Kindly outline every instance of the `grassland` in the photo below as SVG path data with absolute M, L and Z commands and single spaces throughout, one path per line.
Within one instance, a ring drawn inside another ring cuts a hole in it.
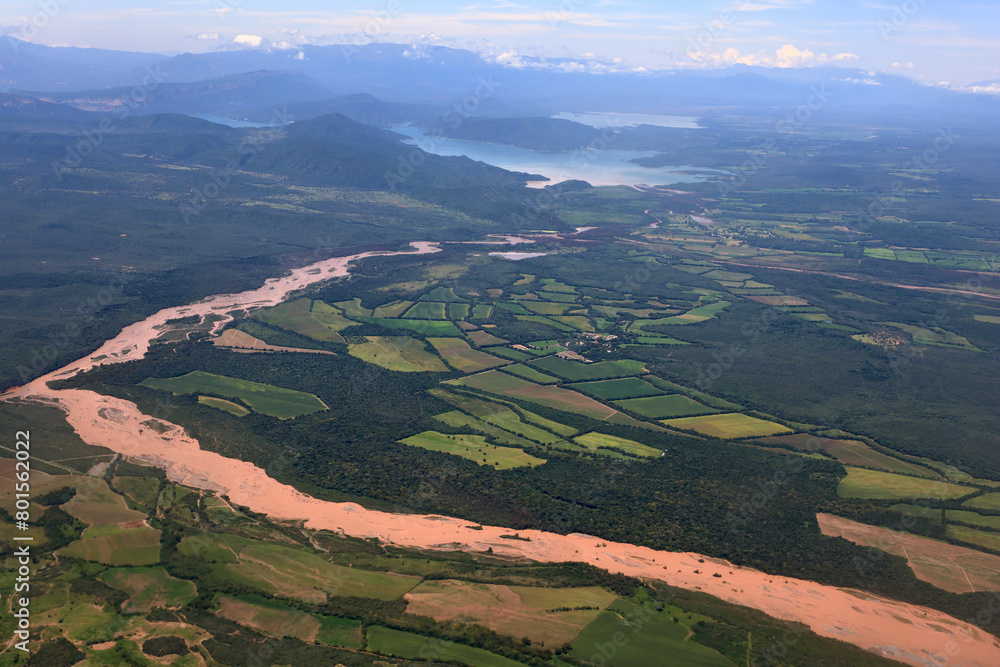
M 545 419 L 545 425 L 550 426 L 548 431 L 526 422 L 527 416 L 522 418 L 522 412 L 511 407 L 478 398 L 432 389 L 430 393 L 450 403 L 466 413 L 493 426 L 503 430 L 542 444 L 550 444 L 559 440 L 559 436 L 552 433 L 553 427 L 562 426 Z M 555 433 L 565 432 L 560 429 Z M 475 428 L 480 431 L 481 426 Z
M 488 319 L 492 316 L 493 306 L 485 305 L 476 305 L 472 307 L 471 319 Z
M 995 492 L 977 496 L 963 503 L 964 506 L 979 509 L 996 511 L 1000 512 L 1000 493 Z
M 960 525 L 948 525 L 946 529 L 946 533 L 949 538 L 957 540 L 995 551 L 1000 552 L 1000 533 L 992 531 L 987 531 Z
M 523 308 L 535 314 L 549 316 L 559 316 L 564 314 L 568 309 L 573 307 L 568 304 L 555 303 L 546 301 L 524 301 L 522 304 Z
M 401 440 L 403 444 L 454 455 L 474 462 L 479 465 L 492 467 L 498 470 L 505 470 L 520 467 L 533 467 L 546 463 L 545 459 L 536 458 L 519 449 L 494 445 L 487 442 L 485 436 L 459 434 L 449 435 L 434 431 L 427 431 Z
M 382 318 L 396 318 L 402 316 L 403 313 L 413 305 L 414 301 L 394 301 L 375 308 L 372 314 L 373 317 Z
M 204 396 L 198 396 L 198 402 L 204 405 L 225 411 L 238 417 L 242 417 L 250 414 L 250 410 L 243 406 L 227 400 L 214 397 Z
M 945 517 L 948 522 L 957 522 L 990 529 L 1000 531 L 1000 516 L 988 516 L 969 511 L 959 510 L 945 510 Z
M 726 439 L 758 437 L 791 432 L 791 429 L 776 423 L 737 413 L 725 413 L 723 414 L 663 420 L 661 423 L 676 428 L 695 431 L 705 435 Z
M 618 412 L 579 393 L 557 387 L 539 385 L 496 371 L 488 371 L 450 382 L 448 383 L 466 386 L 531 402 L 561 410 L 599 419 L 606 419 Z
M 648 418 L 659 419 L 709 414 L 718 412 L 718 410 L 704 406 L 690 398 L 679 394 L 656 396 L 614 401 L 615 405 Z
M 180 607 L 197 597 L 197 589 L 192 582 L 172 577 L 161 567 L 146 567 L 144 568 L 114 568 L 101 574 L 100 579 L 112 587 L 125 591 L 130 597 L 121 609 L 127 613 L 145 613 L 156 607 Z
M 362 648 L 362 632 L 361 621 L 333 616 L 307 613 L 265 598 L 251 595 L 237 596 L 222 595 L 215 599 L 218 606 L 216 614 L 222 617 L 277 638 L 294 637 L 303 641 L 349 648 Z
M 452 580 L 432 581 L 424 582 L 406 595 L 408 613 L 428 616 L 440 621 L 458 620 L 480 624 L 496 632 L 518 638 L 527 637 L 534 642 L 543 642 L 547 646 L 558 646 L 570 642 L 612 602 L 616 599 L 615 595 L 601 588 L 544 588 L 521 586 L 493 585 Z
M 553 376 L 545 374 L 525 364 L 514 364 L 503 368 L 503 372 L 509 373 L 533 382 L 540 384 L 555 384 L 561 380 Z
M 433 346 L 449 366 L 461 372 L 471 373 L 507 364 L 507 361 L 474 349 L 464 340 L 455 338 L 439 338 L 434 337 L 426 339 Z
M 486 331 L 476 330 L 466 334 L 469 339 L 478 347 L 502 345 L 508 342 L 507 340 L 494 336 Z
M 150 378 L 143 381 L 140 385 L 169 392 L 175 395 L 209 393 L 242 400 L 256 412 L 283 419 L 293 418 L 328 409 L 320 399 L 311 394 L 260 383 L 199 371 L 193 371 L 182 376 L 164 379 Z
M 315 552 L 268 542 L 262 542 L 222 535 L 213 540 L 223 542 L 219 545 L 236 555 L 238 562 L 218 565 L 213 576 L 221 580 L 244 584 L 272 595 L 278 594 L 314 603 L 326 602 L 328 596 L 354 596 L 388 600 L 395 600 L 418 584 L 421 578 L 383 572 L 373 572 L 334 564 Z
M 553 375 L 556 375 L 572 382 L 625 377 L 644 374 L 645 370 L 643 362 L 629 359 L 591 363 L 586 363 L 550 356 L 530 362 L 532 366 Z
M 399 329 L 411 331 L 428 336 L 461 336 L 461 332 L 452 322 L 444 320 L 429 320 L 368 317 L 363 319 L 364 322 L 381 326 L 388 329 Z
M 351 343 L 348 348 L 351 355 L 362 360 L 392 371 L 407 372 L 449 372 L 448 368 L 437 356 L 426 349 L 426 345 L 423 341 L 410 337 L 390 337 L 368 336 L 366 343 Z
M 521 667 L 520 663 L 484 650 L 446 640 L 437 640 L 429 641 L 427 637 L 407 632 L 376 626 L 370 626 L 367 637 L 369 649 L 387 655 L 410 659 L 453 661 L 477 667 Z
M 316 340 L 342 343 L 343 339 L 338 332 L 343 329 L 356 324 L 341 315 L 339 311 L 322 302 L 314 302 L 309 299 L 299 299 L 270 308 L 257 311 L 251 316 L 255 319 L 291 331 Z
M 945 482 L 853 467 L 847 467 L 847 475 L 841 481 L 838 488 L 838 494 L 845 498 L 899 500 L 920 498 L 937 499 L 948 499 L 959 498 L 974 492 L 974 488 Z
M 572 643 L 572 656 L 589 664 L 608 664 L 604 656 L 608 651 L 609 639 L 616 637 L 628 639 L 610 644 L 614 649 L 613 664 L 619 667 L 644 667 L 661 664 L 682 665 L 686 667 L 733 667 L 733 663 L 716 651 L 691 641 L 692 630 L 689 626 L 699 622 L 710 623 L 712 619 L 689 614 L 686 622 L 678 622 L 682 616 L 679 610 L 668 608 L 660 612 L 643 611 L 634 601 L 622 599 L 613 603 L 609 609 L 601 613 Z
M 662 395 L 663 391 L 655 387 L 643 379 L 631 377 L 633 378 L 626 378 L 571 384 L 569 387 L 602 400 L 612 400 L 638 398 L 652 396 Z
M 78 558 L 114 566 L 134 566 L 151 565 L 160 561 L 160 531 L 146 526 L 92 536 L 85 536 L 57 552 L 62 556 Z
M 920 476 L 932 479 L 940 479 L 940 475 L 929 468 L 893 457 L 874 450 L 862 441 L 825 438 L 809 434 L 796 434 L 764 438 L 759 441 L 764 444 L 790 447 L 802 451 L 821 451 L 837 459 L 846 465 L 879 469 L 887 471 Z
M 410 319 L 443 320 L 447 320 L 446 303 L 420 301 L 412 306 L 404 315 L 403 317 Z
M 661 450 L 627 439 L 601 433 L 591 432 L 574 437 L 573 441 L 593 451 L 597 451 L 602 449 L 619 450 L 633 456 L 646 457 L 656 457 L 661 455 Z

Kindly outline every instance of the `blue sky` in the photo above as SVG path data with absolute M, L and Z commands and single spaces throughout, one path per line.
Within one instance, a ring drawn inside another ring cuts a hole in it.
M 990 0 L 774 0 L 699 2 L 664 0 L 544 0 L 528 3 L 499 0 L 338 0 L 287 0 L 281 2 L 254 0 L 6 0 L 0 7 L 0 24 L 6 32 L 39 43 L 172 53 L 209 51 L 224 48 L 296 48 L 302 44 L 383 41 L 407 43 L 421 42 L 474 50 L 511 66 L 522 66 L 528 57 L 570 58 L 566 67 L 615 68 L 707 68 L 739 63 L 773 66 L 841 65 L 901 74 L 928 83 L 948 82 L 956 87 L 1000 77 L 1000 3 Z

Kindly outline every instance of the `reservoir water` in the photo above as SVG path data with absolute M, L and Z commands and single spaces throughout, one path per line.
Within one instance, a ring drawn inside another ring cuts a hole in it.
M 556 152 L 532 150 L 509 145 L 453 139 L 425 134 L 421 129 L 408 125 L 396 125 L 391 130 L 410 137 L 410 141 L 426 152 L 446 156 L 463 156 L 508 170 L 542 175 L 551 180 L 529 182 L 529 186 L 540 187 L 572 179 L 584 180 L 593 185 L 649 186 L 701 182 L 718 172 L 681 165 L 649 168 L 635 164 L 632 159 L 655 156 L 655 151 L 613 150 L 581 150 Z

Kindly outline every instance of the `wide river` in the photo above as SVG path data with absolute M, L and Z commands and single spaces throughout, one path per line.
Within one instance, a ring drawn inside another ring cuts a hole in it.
M 152 342 L 171 329 L 166 321 L 195 314 L 221 316 L 215 331 L 232 319 L 226 312 L 271 307 L 305 286 L 349 273 L 349 263 L 374 255 L 403 254 L 373 252 L 321 261 L 265 282 L 262 287 L 237 294 L 218 295 L 184 306 L 165 309 L 128 327 L 92 354 L 1 396 L 1 400 L 22 399 L 58 406 L 66 412 L 67 421 L 86 443 L 108 448 L 135 461 L 164 468 L 172 481 L 201 489 L 215 490 L 236 503 L 278 519 L 303 521 L 308 528 L 329 530 L 409 548 L 464 551 L 518 557 L 541 562 L 585 562 L 612 572 L 662 581 L 681 588 L 702 591 L 732 603 L 757 609 L 777 618 L 801 622 L 820 635 L 844 641 L 915 666 L 938 665 L 993 667 L 1000 664 L 1000 641 L 973 626 L 935 610 L 886 599 L 863 592 L 767 574 L 694 553 L 665 552 L 578 534 L 562 535 L 532 530 L 517 531 L 522 539 L 503 539 L 513 531 L 438 515 L 399 514 L 370 510 L 355 503 L 336 503 L 315 499 L 267 476 L 261 467 L 206 451 L 180 427 L 158 418 L 159 428 L 149 428 L 150 417 L 128 401 L 78 389 L 56 390 L 47 387 L 47 381 L 68 377 L 101 365 L 143 358 Z M 415 253 L 434 253 L 440 249 L 433 243 L 413 243 Z M 794 651 L 795 633 L 787 633 L 781 648 Z

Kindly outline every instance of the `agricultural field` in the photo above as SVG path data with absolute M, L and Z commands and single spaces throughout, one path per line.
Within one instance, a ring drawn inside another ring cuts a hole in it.
M 704 406 L 690 398 L 679 394 L 656 396 L 613 401 L 615 405 L 624 409 L 641 415 L 648 418 L 659 419 L 710 414 L 718 412 L 718 410 Z
M 549 356 L 530 362 L 530 365 L 547 373 L 558 376 L 573 382 L 624 377 L 642 374 L 646 372 L 643 362 L 629 359 L 591 363 L 586 363 Z
M 834 439 L 807 434 L 788 435 L 763 438 L 758 441 L 763 444 L 791 447 L 800 451 L 821 451 L 849 466 L 863 467 L 920 476 L 932 479 L 940 479 L 940 475 L 931 469 L 915 464 L 875 451 L 863 442 L 856 440 L 848 440 Z
M 994 492 L 981 495 L 964 502 L 963 505 L 970 508 L 988 510 L 1000 512 L 1000 492 Z
M 559 378 L 545 374 L 527 365 L 519 363 L 504 367 L 503 372 L 512 374 L 538 384 L 555 384 L 560 382 Z
M 527 637 L 534 642 L 543 642 L 547 646 L 558 646 L 570 642 L 610 604 L 617 598 L 614 594 L 600 588 L 543 588 L 520 586 L 494 585 L 450 580 L 432 581 L 424 582 L 406 594 L 407 613 L 429 616 L 440 621 L 460 620 L 485 626 L 496 632 L 518 638 Z
M 508 341 L 493 335 L 483 330 L 469 331 L 466 336 L 478 347 L 502 345 L 507 343 Z
M 197 597 L 197 589 L 192 582 L 172 577 L 161 567 L 145 567 L 143 568 L 117 568 L 108 570 L 100 575 L 101 580 L 114 588 L 122 590 L 128 594 L 129 598 L 123 606 L 123 611 L 127 613 L 145 613 L 156 607 L 180 607 Z
M 307 613 L 262 597 L 249 595 L 237 596 L 221 595 L 216 598 L 217 615 L 245 626 L 253 628 L 273 637 L 294 637 L 306 642 L 351 648 L 361 648 L 362 642 L 361 621 L 339 617 Z
M 399 329 L 411 331 L 428 336 L 442 336 L 447 337 L 452 336 L 457 337 L 461 336 L 461 332 L 451 321 L 441 320 L 398 319 L 390 318 L 366 317 L 361 319 L 364 322 L 378 325 L 388 329 Z
M 453 661 L 477 667 L 522 667 L 520 663 L 475 647 L 440 639 L 429 641 L 427 637 L 412 633 L 378 626 L 369 626 L 367 633 L 367 644 L 369 649 L 386 655 L 410 659 Z
M 880 324 L 901 330 L 909 334 L 915 344 L 921 344 L 960 348 L 975 351 L 981 351 L 973 345 L 964 337 L 938 327 L 932 327 L 928 328 L 896 322 L 884 322 Z
M 228 563 L 218 566 L 214 576 L 221 580 L 244 584 L 273 595 L 277 594 L 315 603 L 325 602 L 329 596 L 350 596 L 367 597 L 382 600 L 394 600 L 417 585 L 421 578 L 384 572 L 373 572 L 334 564 L 315 552 L 266 542 L 260 542 L 224 536 L 224 545 L 238 557 L 238 563 Z
M 250 414 L 250 410 L 242 405 L 221 398 L 206 396 L 198 396 L 198 402 L 209 407 L 225 411 L 238 417 L 242 417 Z
M 253 313 L 252 318 L 271 325 L 291 331 L 316 340 L 342 343 L 343 339 L 338 332 L 356 323 L 343 317 L 339 312 L 323 302 L 314 302 L 309 299 L 300 299 L 295 301 L 284 303 L 272 308 L 263 309 Z
M 93 536 L 85 536 L 60 550 L 59 555 L 116 566 L 139 566 L 156 564 L 160 559 L 160 531 L 145 526 L 118 530 Z
M 947 591 L 958 593 L 978 591 L 1000 591 L 1000 557 L 971 549 L 903 532 L 861 523 L 833 515 L 820 513 L 817 517 L 821 531 L 826 535 L 840 537 L 864 546 L 874 547 L 895 555 L 903 556 L 917 577 Z M 949 536 L 952 529 L 964 528 L 957 526 L 949 526 Z
M 627 439 L 601 433 L 591 432 L 573 438 L 574 442 L 596 452 L 602 450 L 620 450 L 629 455 L 643 457 L 656 457 L 661 455 L 662 450 Z
M 352 343 L 348 345 L 349 354 L 363 361 L 374 364 L 391 371 L 406 372 L 449 372 L 449 368 L 433 353 L 428 350 L 424 341 L 410 337 L 392 337 L 366 336 L 367 343 Z
M 612 400 L 638 398 L 662 395 L 664 392 L 643 379 L 631 377 L 618 379 L 570 384 L 568 387 L 602 400 Z
M 409 319 L 424 320 L 447 320 L 446 303 L 430 302 L 420 301 L 412 306 L 402 317 Z
M 488 371 L 457 380 L 448 381 L 448 384 L 470 387 L 491 393 L 495 393 L 561 410 L 599 419 L 606 419 L 617 413 L 617 411 L 579 393 L 557 387 L 539 385 L 496 371 Z
M 614 646 L 613 663 L 616 667 L 643 667 L 665 663 L 695 667 L 734 667 L 733 663 L 715 650 L 692 641 L 694 623 L 714 623 L 713 619 L 688 613 L 686 620 L 679 609 L 669 607 L 659 612 L 643 609 L 631 600 L 621 599 L 612 604 L 610 608 L 599 615 L 572 643 L 572 656 L 592 664 L 607 664 L 605 658 L 609 638 L 619 636 L 629 639 Z
M 948 525 L 946 531 L 947 536 L 950 538 L 991 550 L 991 551 L 1000 552 L 1000 533 L 992 531 L 981 530 L 961 525 Z
M 526 301 L 521 304 L 523 308 L 535 314 L 549 316 L 560 316 L 573 306 L 567 304 L 563 304 L 544 301 Z
M 982 515 L 974 512 L 961 510 L 950 510 L 945 510 L 945 517 L 948 522 L 955 522 L 968 524 L 998 531 L 1000 531 L 1000 516 L 992 516 Z
M 371 316 L 378 318 L 396 318 L 401 317 L 403 313 L 411 307 L 414 303 L 413 301 L 394 301 L 375 308 Z
M 182 376 L 163 379 L 150 377 L 139 384 L 143 386 L 170 392 L 175 395 L 209 393 L 242 400 L 256 412 L 282 419 L 288 419 L 329 409 L 320 399 L 311 394 L 231 377 L 198 371 L 193 371 Z
M 975 488 L 945 482 L 853 467 L 846 467 L 847 475 L 841 481 L 838 488 L 838 494 L 844 498 L 900 500 L 920 498 L 935 499 L 952 499 L 961 497 L 975 492 Z
M 435 431 L 424 432 L 399 441 L 404 444 L 453 455 L 473 461 L 479 465 L 492 467 L 497 470 L 504 470 L 520 467 L 532 467 L 544 464 L 545 460 L 530 455 L 519 449 L 494 445 L 487 442 L 485 436 L 460 434 L 454 435 L 443 434 Z
M 472 373 L 507 364 L 508 361 L 471 348 L 467 342 L 461 339 L 453 338 L 438 338 L 433 337 L 426 339 L 437 351 L 449 366 L 461 372 Z
M 493 310 L 493 306 L 487 305 L 475 305 L 472 309 L 470 319 L 488 319 L 492 316 Z
M 724 439 L 732 439 L 767 436 L 779 433 L 790 433 L 791 429 L 779 424 L 739 413 L 725 413 L 723 414 L 662 420 L 665 425 L 684 430 L 693 430 L 701 434 Z
M 470 305 L 466 303 L 449 303 L 447 309 L 448 315 L 448 319 L 453 320 L 464 320 L 469 316 L 470 310 Z
M 550 431 L 564 433 L 559 424 L 543 419 L 543 426 L 548 426 L 548 430 L 526 423 L 525 419 L 531 420 L 530 418 L 541 419 L 536 415 L 505 405 L 468 396 L 432 389 L 429 393 L 450 403 L 461 410 L 492 426 L 542 444 L 550 444 L 560 439 Z M 476 426 L 477 431 L 483 426 Z M 490 435 L 491 431 L 484 431 Z

